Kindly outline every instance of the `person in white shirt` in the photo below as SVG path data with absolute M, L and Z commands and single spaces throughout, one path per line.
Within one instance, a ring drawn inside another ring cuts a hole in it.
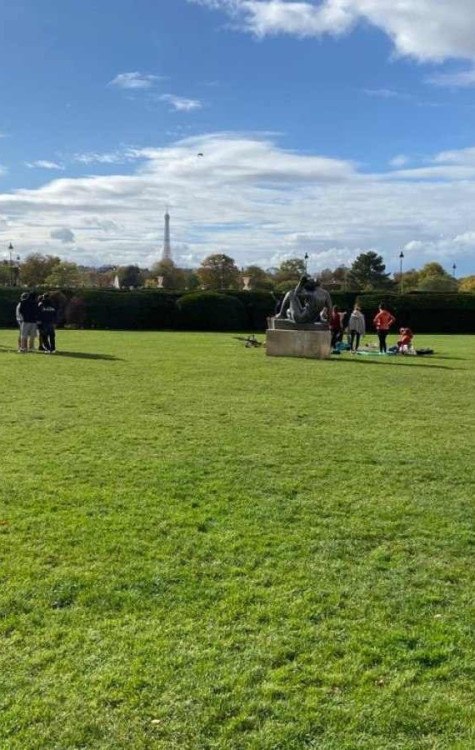
M 15 314 L 17 323 L 19 328 L 18 339 L 18 352 L 24 351 L 22 350 L 21 335 L 21 325 L 23 321 L 23 317 L 20 311 L 21 302 L 25 301 L 29 297 L 28 293 L 22 293 L 20 300 L 16 307 Z

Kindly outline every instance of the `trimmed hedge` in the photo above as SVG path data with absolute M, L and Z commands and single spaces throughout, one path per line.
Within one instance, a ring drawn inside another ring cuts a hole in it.
M 266 327 L 266 318 L 274 313 L 277 298 L 269 292 L 230 291 L 225 293 L 201 292 L 182 294 L 160 290 L 138 290 L 134 291 L 83 289 L 52 293 L 61 301 L 60 322 L 82 328 L 138 330 L 159 330 L 167 329 L 225 331 L 263 331 Z M 395 314 L 397 321 L 396 326 L 409 326 L 417 333 L 475 333 L 475 293 L 446 294 L 428 293 L 412 293 L 405 295 L 373 293 L 333 292 L 332 300 L 340 309 L 350 311 L 357 298 L 366 317 L 368 329 L 382 299 Z M 0 288 L 0 327 L 12 327 L 16 326 L 15 309 L 23 289 Z
M 194 292 L 183 296 L 176 302 L 179 314 L 178 321 L 179 327 L 185 330 L 230 331 L 247 330 L 247 320 L 246 309 L 240 300 L 233 296 L 211 292 Z
M 263 291 L 229 291 L 227 294 L 239 300 L 244 308 L 246 316 L 246 324 L 242 330 L 257 331 L 261 331 L 267 329 L 267 317 L 274 315 L 276 304 L 276 298 L 272 293 Z
M 150 290 L 127 291 L 117 290 L 76 290 L 70 300 L 66 310 L 66 324 L 75 325 L 84 328 L 140 330 L 174 329 L 176 322 L 176 303 L 177 295 L 165 292 Z
M 358 301 L 361 305 L 369 330 L 371 330 L 371 323 L 381 301 L 384 301 L 388 308 L 396 317 L 396 327 L 403 326 L 408 326 L 416 333 L 475 333 L 475 294 L 467 293 L 442 294 L 438 293 L 423 293 L 402 295 L 401 294 L 364 294 L 358 295 Z

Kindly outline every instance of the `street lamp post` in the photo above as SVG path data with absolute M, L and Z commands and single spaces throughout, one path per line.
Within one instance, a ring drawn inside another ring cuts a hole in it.
M 399 257 L 400 263 L 400 293 L 402 296 L 403 290 L 403 264 L 404 254 L 401 250 Z
M 13 286 L 13 260 L 12 256 L 14 249 L 14 247 L 10 241 L 8 248 L 9 256 L 9 274 L 10 286 Z

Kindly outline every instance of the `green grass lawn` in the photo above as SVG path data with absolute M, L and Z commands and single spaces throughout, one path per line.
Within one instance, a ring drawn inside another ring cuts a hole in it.
M 15 331 L 0 331 L 2 394 L 0 449 L 0 749 L 5 750 L 438 750 L 475 748 L 473 630 L 475 532 L 473 525 L 475 340 L 470 337 L 417 337 L 417 344 L 435 347 L 433 358 L 335 357 L 330 361 L 266 358 L 264 349 L 247 349 L 230 334 L 147 333 L 59 331 L 57 356 L 15 354 Z

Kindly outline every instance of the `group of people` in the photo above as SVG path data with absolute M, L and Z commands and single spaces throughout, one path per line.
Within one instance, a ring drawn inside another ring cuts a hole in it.
M 39 296 L 34 292 L 25 292 L 21 296 L 16 308 L 16 318 L 19 328 L 18 353 L 35 352 L 35 339 L 39 334 L 39 350 L 47 354 L 52 354 L 56 351 L 55 328 L 57 312 L 48 292 Z
M 339 311 L 337 306 L 333 306 L 329 322 L 331 333 L 331 345 L 333 350 L 342 339 L 346 328 L 348 335 L 348 342 L 352 353 L 356 353 L 360 345 L 361 338 L 366 332 L 366 322 L 360 306 L 356 303 L 349 317 L 347 312 Z M 388 310 L 385 304 L 381 303 L 373 322 L 378 337 L 380 354 L 388 353 L 387 344 L 387 336 L 396 319 L 392 313 Z M 412 348 L 413 333 L 408 327 L 399 329 L 400 338 L 398 342 L 396 351 L 402 353 L 408 353 Z

